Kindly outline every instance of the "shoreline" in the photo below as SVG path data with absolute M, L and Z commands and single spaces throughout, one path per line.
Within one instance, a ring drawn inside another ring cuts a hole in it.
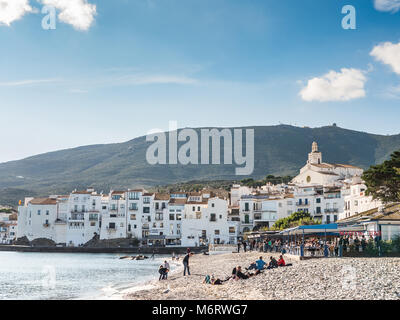
M 280 253 L 266 253 L 253 251 L 245 253 L 228 253 L 209 255 L 198 254 L 193 256 L 190 261 L 191 276 L 182 277 L 183 267 L 175 269 L 165 281 L 148 281 L 149 287 L 135 286 L 121 295 L 121 299 L 132 300 L 294 300 L 380 300 L 384 299 L 395 300 L 400 300 L 400 258 L 333 258 L 304 260 L 298 261 L 285 256 L 286 263 L 292 263 L 293 266 L 283 267 L 263 271 L 263 273 L 246 280 L 230 280 L 220 285 L 202 284 L 206 274 L 212 275 L 223 280 L 230 275 L 234 266 L 241 265 L 243 270 L 260 256 L 268 263 L 270 256 L 278 257 Z
M 162 281 L 158 281 L 159 277 L 158 269 L 154 269 L 154 276 L 149 275 L 149 279 L 141 281 L 136 283 L 130 284 L 127 283 L 118 285 L 118 288 L 113 288 L 113 285 L 105 287 L 100 289 L 101 293 L 95 296 L 91 295 L 88 299 L 95 300 L 126 300 L 126 295 L 133 294 L 139 291 L 156 289 L 157 284 Z M 173 269 L 169 272 L 168 277 L 176 275 L 183 271 L 182 258 L 178 261 L 167 260 L 170 265 Z M 163 256 L 160 261 L 160 265 L 167 258 Z M 85 297 L 82 298 L 85 299 Z

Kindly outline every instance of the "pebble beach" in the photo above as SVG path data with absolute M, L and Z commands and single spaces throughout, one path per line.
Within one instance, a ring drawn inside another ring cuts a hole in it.
M 285 256 L 286 263 L 292 263 L 294 266 L 282 267 L 263 271 L 263 273 L 246 280 L 229 280 L 220 285 L 202 284 L 206 275 L 213 275 L 217 278 L 226 279 L 231 273 L 234 267 L 240 265 L 243 269 L 262 256 L 267 263 L 271 255 L 277 258 L 278 254 L 272 253 L 248 252 L 246 253 L 229 253 L 206 255 L 197 254 L 191 257 L 190 262 L 191 276 L 184 277 L 180 266 L 174 272 L 170 273 L 168 280 L 154 280 L 147 282 L 145 287 L 139 290 L 135 289 L 124 295 L 123 299 L 140 300 L 400 300 L 400 258 L 327 258 L 298 261 Z

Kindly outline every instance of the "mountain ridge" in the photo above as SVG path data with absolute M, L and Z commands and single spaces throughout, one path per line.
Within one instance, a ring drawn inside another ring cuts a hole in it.
M 157 185 L 164 185 L 193 180 L 240 180 L 247 177 L 259 179 L 269 174 L 282 175 L 295 175 L 305 163 L 313 141 L 317 141 L 325 162 L 349 164 L 367 168 L 388 158 L 393 151 L 400 149 L 400 134 L 392 135 L 381 135 L 341 128 L 336 126 L 326 126 L 314 128 L 285 125 L 271 126 L 223 127 L 215 129 L 255 129 L 254 145 L 255 151 L 254 172 L 249 176 L 235 176 L 236 165 L 151 165 L 146 162 L 145 153 L 152 142 L 146 142 L 145 135 L 121 143 L 99 144 L 77 147 L 35 155 L 24 159 L 0 163 L 0 204 L 9 204 L 30 195 L 36 196 L 69 192 L 76 188 L 85 188 L 89 186 L 107 192 L 110 188 L 149 187 Z M 198 133 L 203 129 L 210 129 L 214 127 L 193 128 Z

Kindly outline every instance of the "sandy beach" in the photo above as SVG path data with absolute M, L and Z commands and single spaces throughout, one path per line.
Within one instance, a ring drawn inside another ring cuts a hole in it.
M 354 300 L 400 299 L 400 258 L 338 258 L 316 259 L 297 261 L 286 258 L 286 263 L 293 263 L 293 266 L 267 270 L 262 273 L 247 280 L 230 280 L 220 285 L 203 284 L 204 276 L 214 274 L 216 278 L 224 279 L 231 274 L 232 269 L 239 264 L 243 269 L 247 267 L 261 255 L 268 262 L 271 255 L 278 257 L 278 254 L 271 253 L 249 252 L 245 253 L 230 253 L 206 256 L 200 254 L 192 256 L 190 262 L 191 276 L 184 277 L 180 266 L 171 273 L 168 280 L 161 281 L 153 280 L 140 287 L 129 289 L 121 298 L 139 300 L 238 300 L 278 300 L 282 299 L 321 300 Z

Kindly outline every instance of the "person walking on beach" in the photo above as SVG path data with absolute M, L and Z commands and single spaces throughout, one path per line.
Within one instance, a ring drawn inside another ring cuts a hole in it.
M 240 252 L 241 244 L 240 242 L 237 243 L 238 249 L 238 254 Z
M 189 260 L 191 253 L 187 253 L 183 260 L 184 270 L 184 274 L 182 275 L 186 276 L 186 270 L 189 276 L 190 275 L 189 262 Z
M 245 241 L 242 242 L 244 252 L 246 252 L 246 245 L 247 245 Z

